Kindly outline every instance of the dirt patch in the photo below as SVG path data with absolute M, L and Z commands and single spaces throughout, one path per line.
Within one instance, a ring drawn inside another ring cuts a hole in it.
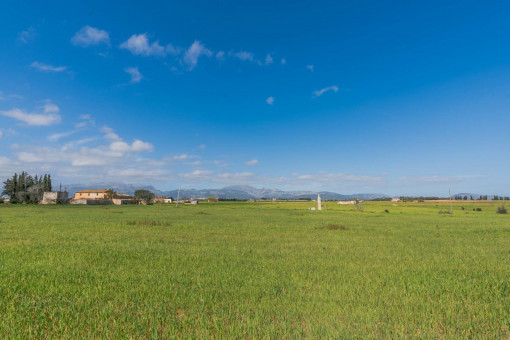
M 342 225 L 336 224 L 328 224 L 328 225 L 316 228 L 319 229 L 336 230 L 347 230 L 348 228 Z

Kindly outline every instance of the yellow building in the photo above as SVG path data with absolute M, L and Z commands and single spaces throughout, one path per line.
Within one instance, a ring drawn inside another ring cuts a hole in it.
M 79 191 L 75 193 L 74 200 L 81 199 L 103 199 L 107 196 L 108 189 L 102 189 L 100 190 L 85 190 Z

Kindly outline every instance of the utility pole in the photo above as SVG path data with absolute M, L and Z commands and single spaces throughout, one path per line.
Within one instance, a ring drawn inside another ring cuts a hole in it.
M 180 194 L 180 187 L 178 190 L 178 194 L 176 202 L 176 209 L 178 206 Z

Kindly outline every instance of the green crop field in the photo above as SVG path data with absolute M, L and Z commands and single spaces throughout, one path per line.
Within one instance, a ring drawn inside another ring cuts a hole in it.
M 156 205 L 152 206 L 49 206 L 0 204 L 0 338 L 7 338 L 205 338 L 509 338 L 510 331 L 510 215 L 496 214 L 497 205 L 485 202 L 455 203 L 453 214 L 439 214 L 450 209 L 447 204 L 425 203 L 417 204 L 365 203 L 363 211 L 330 202 L 323 212 L 306 210 L 314 203 L 206 203 L 195 206 Z

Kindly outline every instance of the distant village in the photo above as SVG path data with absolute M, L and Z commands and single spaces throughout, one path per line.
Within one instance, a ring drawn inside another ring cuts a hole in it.
M 77 191 L 73 197 L 69 197 L 69 193 L 60 186 L 58 191 L 53 189 L 51 174 L 38 175 L 32 176 L 25 172 L 19 174 L 15 174 L 10 178 L 3 182 L 4 186 L 0 199 L 0 203 L 42 204 L 70 204 L 93 205 L 105 205 L 112 204 L 116 205 L 137 204 L 172 203 L 174 198 L 157 196 L 149 190 L 140 189 L 135 191 L 133 195 L 118 193 L 112 189 L 92 189 Z M 178 203 L 191 204 L 198 204 L 198 199 L 180 199 Z
M 116 205 L 141 204 L 146 205 L 155 204 L 181 203 L 195 205 L 202 201 L 256 201 L 317 201 L 319 211 L 321 199 L 328 202 L 327 195 L 317 195 L 317 200 L 309 198 L 285 199 L 272 198 L 250 199 L 235 199 L 221 198 L 213 196 L 197 198 L 177 197 L 176 201 L 171 197 L 158 196 L 146 189 L 139 189 L 134 191 L 133 195 L 117 192 L 113 189 L 88 189 L 75 192 L 73 197 L 69 197 L 67 190 L 60 185 L 59 190 L 54 190 L 50 174 L 32 176 L 25 172 L 14 175 L 3 182 L 3 190 L 0 196 L 0 203 L 43 204 L 107 205 L 111 204 Z M 484 195 L 459 194 L 452 197 L 409 197 L 403 196 L 399 198 L 379 198 L 369 199 L 374 201 L 409 202 L 439 201 L 452 200 L 456 201 L 493 200 L 509 201 L 510 197 L 494 195 L 490 196 Z M 355 199 L 346 200 L 333 200 L 342 205 L 355 205 L 361 209 L 363 200 Z

